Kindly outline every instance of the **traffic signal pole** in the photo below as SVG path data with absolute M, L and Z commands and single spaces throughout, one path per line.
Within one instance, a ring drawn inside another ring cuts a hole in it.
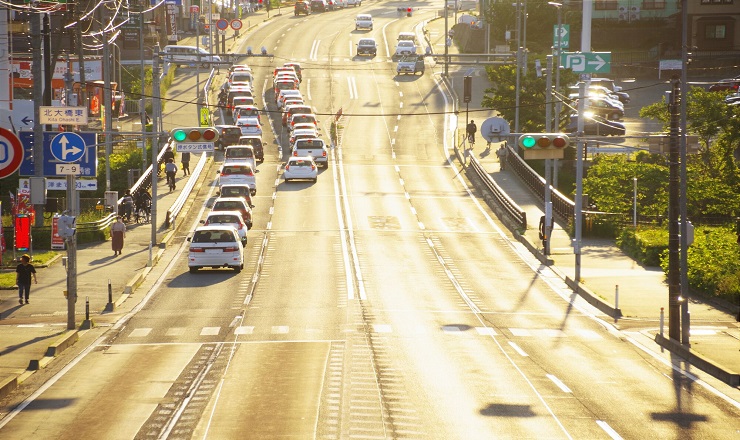
M 151 213 L 151 237 L 150 241 L 153 246 L 157 243 L 157 197 L 158 169 L 159 165 L 157 161 L 159 142 L 159 120 L 161 116 L 160 111 L 160 102 L 159 98 L 160 92 L 160 65 L 159 65 L 160 51 L 158 43 L 153 49 L 152 80 L 152 97 L 153 117 L 152 140 L 152 153 L 151 194 L 152 198 Z
M 581 280 L 581 248 L 582 226 L 582 214 L 583 208 L 582 204 L 583 192 L 583 187 L 582 183 L 583 175 L 584 143 L 583 141 L 584 121 L 583 115 L 585 110 L 585 100 L 587 83 L 591 81 L 581 81 L 579 90 L 577 133 L 578 137 L 576 159 L 576 192 L 574 212 L 575 222 L 575 237 L 572 242 L 575 258 L 575 267 L 574 280 L 577 285 Z

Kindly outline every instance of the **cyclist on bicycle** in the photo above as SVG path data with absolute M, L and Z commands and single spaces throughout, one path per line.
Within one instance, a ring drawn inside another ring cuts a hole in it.
M 127 222 L 131 220 L 131 218 L 133 211 L 133 207 L 134 201 L 130 191 L 130 189 L 128 189 L 122 199 L 124 210 L 124 216 Z
M 166 161 L 165 170 L 167 178 L 167 181 L 170 187 L 170 190 L 176 190 L 175 183 L 175 178 L 177 171 L 177 166 L 174 162 L 174 159 L 171 158 Z
M 136 216 L 138 217 L 140 212 L 142 211 L 147 219 L 149 218 L 151 207 L 151 196 L 148 191 L 144 189 L 141 189 L 136 192 L 134 199 Z
M 468 140 L 471 145 L 475 143 L 475 135 L 477 131 L 477 127 L 473 120 L 469 120 L 471 121 L 467 124 L 466 131 Z

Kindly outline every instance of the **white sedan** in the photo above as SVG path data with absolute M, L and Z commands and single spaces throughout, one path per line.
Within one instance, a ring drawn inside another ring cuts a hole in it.
M 397 43 L 395 54 L 397 56 L 402 56 L 406 55 L 417 54 L 417 48 L 416 44 L 412 41 L 402 40 Z
M 205 267 L 218 268 L 223 267 L 230 268 L 238 273 L 244 268 L 243 252 L 244 248 L 236 230 L 230 226 L 201 226 L 196 229 L 189 241 L 188 264 L 190 273 L 194 273 Z
M 205 226 L 229 226 L 234 228 L 237 232 L 243 244 L 247 244 L 247 236 L 248 228 L 243 219 L 242 214 L 238 211 L 212 211 L 207 215 L 206 219 L 200 222 Z
M 317 165 L 312 157 L 304 156 L 300 156 L 298 157 L 290 157 L 286 163 L 283 175 L 284 180 L 287 184 L 290 180 L 301 179 L 306 179 L 315 182 L 317 181 L 318 171 Z
M 262 135 L 262 130 L 260 122 L 258 117 L 249 116 L 239 118 L 235 121 L 235 125 L 239 126 L 241 131 L 242 136 L 249 136 L 253 135 L 260 136 Z

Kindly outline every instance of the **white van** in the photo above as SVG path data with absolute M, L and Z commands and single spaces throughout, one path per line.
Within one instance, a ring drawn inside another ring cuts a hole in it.
M 355 21 L 356 25 L 355 30 L 366 29 L 373 30 L 373 20 L 371 14 L 358 14 Z
M 221 58 L 216 55 L 212 55 L 203 48 L 192 46 L 166 45 L 163 50 L 165 57 L 165 61 L 177 65 L 184 65 L 195 64 L 200 62 L 203 67 L 209 67 L 211 62 L 220 62 Z

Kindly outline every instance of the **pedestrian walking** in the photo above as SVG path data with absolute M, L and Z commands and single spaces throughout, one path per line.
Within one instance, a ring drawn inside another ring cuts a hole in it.
M 33 279 L 34 284 L 37 284 L 36 271 L 33 265 L 30 264 L 30 257 L 27 253 L 21 256 L 21 262 L 16 269 L 16 285 L 18 286 L 19 298 L 19 304 L 22 305 L 25 297 L 25 304 L 29 304 L 29 300 L 31 284 L 31 280 Z
M 121 255 L 121 251 L 124 245 L 125 234 L 126 230 L 126 226 L 123 222 L 120 215 L 116 217 L 116 222 L 111 225 L 111 229 L 112 249 L 114 252 L 114 256 Z
M 189 168 L 191 152 L 182 152 L 181 155 L 181 159 L 182 169 L 185 176 L 191 175 L 190 174 L 190 170 Z
M 505 168 L 506 158 L 507 155 L 506 142 L 505 142 L 500 145 L 500 147 L 496 153 L 500 163 L 500 169 L 502 172 Z

